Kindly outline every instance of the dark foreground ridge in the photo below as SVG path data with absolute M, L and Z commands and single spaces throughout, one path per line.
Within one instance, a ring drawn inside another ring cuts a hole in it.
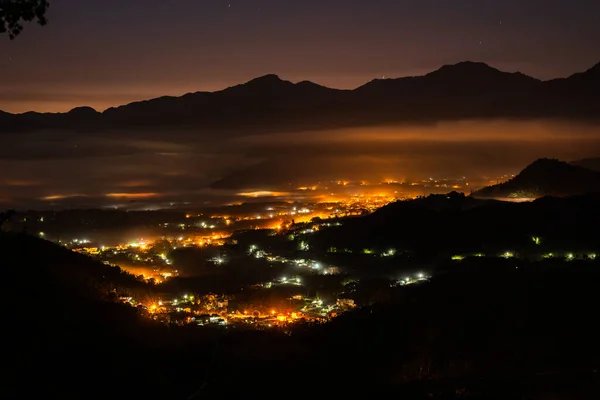
M 598 218 L 599 197 L 544 198 L 531 203 L 506 203 L 483 201 L 453 193 L 393 204 L 369 216 L 346 220 L 339 226 L 317 232 L 309 238 L 310 251 L 337 257 L 356 257 L 364 272 L 384 267 L 378 260 L 386 260 L 386 272 L 401 274 L 405 265 L 427 264 L 433 278 L 411 286 L 376 285 L 367 278 L 359 280 L 355 301 L 363 306 L 339 316 L 327 324 L 281 331 L 248 331 L 159 324 L 141 317 L 139 309 L 114 301 L 121 294 L 152 295 L 153 289 L 115 268 L 94 261 L 43 240 L 18 233 L 1 233 L 3 325 L 9 344 L 2 358 L 5 385 L 0 388 L 1 398 L 70 398 L 153 399 L 236 398 L 251 393 L 272 399 L 293 388 L 294 395 L 328 394 L 339 397 L 364 391 L 373 394 L 387 393 L 406 399 L 547 399 L 591 399 L 599 397 L 600 327 L 593 317 L 600 304 L 597 288 L 600 277 Z M 395 246 L 395 256 L 380 258 L 372 255 Z M 452 261 L 446 254 L 461 249 L 463 256 Z M 358 250 L 371 245 L 370 253 Z M 512 251 L 498 256 L 499 249 Z M 565 249 L 576 253 L 563 256 Z
M 0 132 L 32 131 L 62 129 L 95 130 L 143 128 L 203 128 L 242 133 L 252 129 L 299 130 L 410 122 L 429 122 L 470 118 L 558 118 L 597 119 L 600 109 L 600 64 L 567 78 L 543 81 L 518 73 L 505 73 L 482 63 L 463 62 L 453 65 L 447 65 L 427 75 L 394 79 L 376 79 L 354 90 L 331 89 L 306 81 L 295 84 L 282 80 L 277 75 L 268 75 L 216 92 L 197 92 L 178 97 L 162 97 L 109 109 L 101 113 L 87 107 L 79 107 L 66 113 L 37 113 L 11 114 L 0 111 Z

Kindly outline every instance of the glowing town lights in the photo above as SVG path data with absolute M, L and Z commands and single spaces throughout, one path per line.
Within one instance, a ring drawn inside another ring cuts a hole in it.
M 452 256 L 451 259 L 455 261 L 459 261 L 464 259 L 464 256 L 458 255 L 454 255 L 456 256 Z
M 39 232 L 39 236 L 41 237 L 45 237 L 45 233 L 43 232 Z
M 506 258 L 510 258 L 514 257 L 514 253 L 508 251 L 504 253 L 503 252 L 502 257 Z
M 183 297 L 183 298 L 187 300 L 189 297 L 186 293 Z
M 422 279 L 426 276 L 422 273 L 418 273 L 417 275 L 418 279 Z
M 286 277 L 282 277 L 281 280 L 283 282 L 287 282 L 287 278 Z
M 541 245 L 541 238 L 539 237 L 532 237 L 532 241 L 537 245 Z
M 571 253 L 567 253 L 566 256 L 566 260 L 569 261 L 570 261 L 574 259 L 574 255 Z
M 588 254 L 588 257 L 593 260 L 596 259 L 596 254 L 594 253 L 590 253 L 592 254 Z
M 301 283 L 301 279 L 297 277 L 296 279 L 296 283 L 299 284 Z

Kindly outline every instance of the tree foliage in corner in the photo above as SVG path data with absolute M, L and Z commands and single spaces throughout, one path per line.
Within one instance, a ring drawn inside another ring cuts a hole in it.
M 49 6 L 49 0 L 0 0 L 0 35 L 7 33 L 10 39 L 14 39 L 23 29 L 23 22 L 37 21 L 40 25 L 44 25 L 48 22 L 45 16 Z

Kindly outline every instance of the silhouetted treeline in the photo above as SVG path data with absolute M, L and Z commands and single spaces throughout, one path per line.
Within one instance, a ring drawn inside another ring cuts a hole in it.
M 412 201 L 402 201 L 391 204 L 366 217 L 346 220 L 342 226 L 323 230 L 308 238 L 311 248 L 324 254 L 334 247 L 339 252 L 346 248 L 357 253 L 369 248 L 378 254 L 392 248 L 399 254 L 407 252 L 416 257 L 436 260 L 448 258 L 454 255 L 481 253 L 488 255 L 499 255 L 505 251 L 515 252 L 525 256 L 538 257 L 545 253 L 560 252 L 592 252 L 600 250 L 600 215 L 597 211 L 600 206 L 600 195 L 590 195 L 561 198 L 545 197 L 532 202 L 512 203 L 487 200 L 479 200 L 456 193 L 445 195 L 434 195 Z M 541 239 L 536 244 L 535 238 Z

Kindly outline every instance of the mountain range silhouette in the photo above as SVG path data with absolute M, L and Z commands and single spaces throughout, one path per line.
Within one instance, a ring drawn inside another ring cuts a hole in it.
M 162 97 L 111 108 L 101 112 L 89 107 L 78 107 L 66 113 L 44 113 L 30 112 L 15 114 L 0 111 L 0 132 L 14 132 L 63 129 L 92 130 L 150 128 L 201 128 L 239 132 L 256 129 L 295 130 L 419 122 L 431 122 L 477 118 L 567 118 L 587 120 L 597 120 L 600 115 L 600 63 L 585 71 L 565 78 L 544 81 L 519 73 L 508 73 L 478 62 L 463 62 L 453 65 L 446 65 L 426 75 L 393 79 L 375 79 L 353 90 L 332 89 L 307 81 L 292 83 L 271 74 L 220 91 L 188 93 L 180 97 Z

